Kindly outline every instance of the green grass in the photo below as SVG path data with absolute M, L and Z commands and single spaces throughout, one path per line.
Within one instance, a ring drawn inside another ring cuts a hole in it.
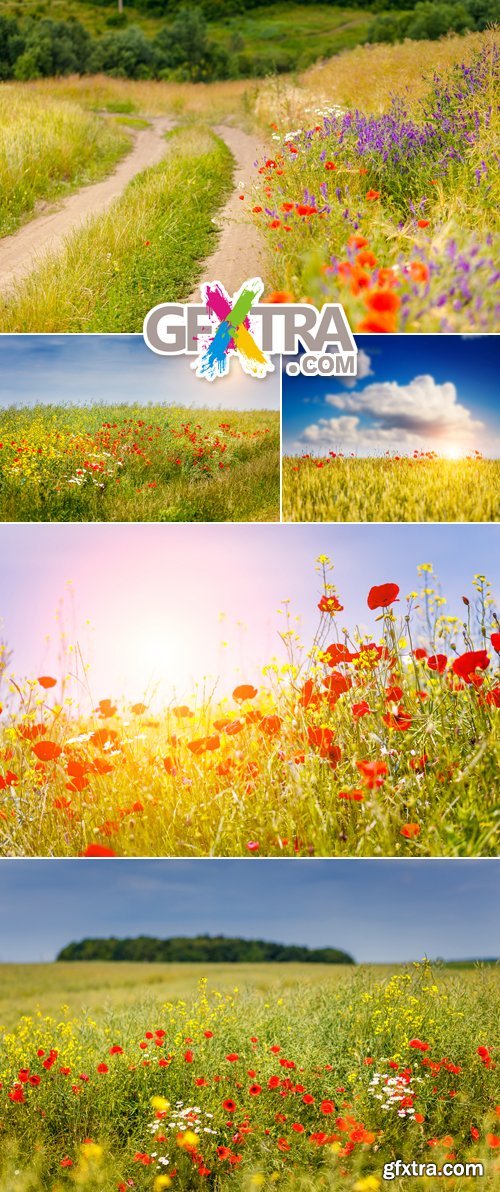
M 183 129 L 171 134 L 166 159 L 135 178 L 106 215 L 89 220 L 85 227 L 69 236 L 64 251 L 44 258 L 40 265 L 0 307 L 0 331 L 77 332 L 141 332 L 145 313 L 158 302 L 187 300 L 200 274 L 200 264 L 213 248 L 217 234 L 213 218 L 232 186 L 232 156 L 221 140 L 201 127 Z
M 48 97 L 40 104 L 33 92 L 16 84 L 1 84 L 0 89 L 0 237 L 14 232 L 18 226 L 39 212 L 41 202 L 50 203 L 83 185 L 96 181 L 110 172 L 117 162 L 130 149 L 131 139 L 114 124 L 84 110 L 75 102 Z
M 467 460 L 429 459 L 340 458 L 336 459 L 288 457 L 283 458 L 283 516 L 285 521 L 324 522 L 446 522 L 495 522 L 499 516 L 500 460 L 474 459 Z
M 334 983 L 349 976 L 349 966 L 293 963 L 279 964 L 219 964 L 208 970 L 204 964 L 116 963 L 95 961 L 28 964 L 0 964 L 0 1031 L 13 1028 L 22 1016 L 32 1014 L 36 1008 L 44 1015 L 58 1016 L 64 1004 L 71 1016 L 81 1014 L 84 1008 L 95 1016 L 104 1014 L 112 1005 L 114 1011 L 124 1010 L 140 1002 L 188 999 L 195 995 L 200 979 L 208 976 L 210 988 L 231 994 L 236 984 L 243 989 L 253 990 L 256 994 L 278 996 L 285 990 L 293 990 L 306 985 L 312 988 L 327 981 Z M 383 972 L 395 971 L 393 966 Z
M 174 406 L 116 406 L 96 404 L 90 407 L 38 406 L 27 409 L 11 408 L 0 415 L 0 520 L 9 521 L 248 521 L 279 520 L 280 492 L 279 413 L 275 411 L 240 411 Z
M 271 70 L 281 63 L 288 63 L 290 68 L 302 69 L 318 59 L 330 57 L 365 41 L 373 18 L 369 11 L 356 8 L 321 5 L 279 4 L 265 4 L 259 8 L 226 18 L 223 23 L 214 22 L 209 25 L 209 35 L 230 52 L 242 55 L 249 63 L 258 58 L 261 74 Z
M 176 1168 L 171 1185 L 180 1192 L 201 1188 L 247 1192 L 254 1188 L 336 1192 L 341 1188 L 373 1192 L 382 1186 L 382 1165 L 396 1157 L 441 1163 L 453 1152 L 458 1161 L 480 1160 L 485 1166 L 484 1188 L 494 1187 L 496 1069 L 478 1056 L 477 1048 L 493 1048 L 499 1007 L 497 970 L 479 968 L 459 977 L 422 963 L 402 971 L 362 968 L 348 972 L 272 971 L 272 966 L 205 971 L 196 995 L 193 991 L 194 972 L 161 975 L 116 964 L 113 974 L 101 966 L 16 967 L 11 974 L 4 967 L 13 1017 L 16 990 L 29 1011 L 0 1040 L 0 1186 L 4 1192 L 78 1187 L 108 1190 L 132 1181 L 138 1192 L 159 1192 L 169 1185 L 157 1177 Z M 399 1101 L 384 1109 L 372 1082 L 376 1072 L 393 1077 L 406 1071 L 406 1090 L 417 1118 L 398 1116 Z M 98 988 L 108 988 L 107 1004 L 100 1004 L 94 990 L 94 973 Z M 32 975 L 36 986 L 30 999 L 20 985 Z M 59 1006 L 52 1013 L 55 980 L 59 983 Z M 8 1098 L 16 1087 L 23 1089 L 21 1104 Z M 458 1177 L 453 1184 L 459 1192 L 470 1185 Z M 26 1068 L 40 1085 L 24 1083 Z M 411 1184 L 419 1192 L 428 1185 L 416 1178 Z M 196 1106 L 187 1122 L 178 1113 Z M 51 1048 L 58 1054 L 43 1068 Z M 434 1180 L 437 1192 L 450 1182 Z M 412 1039 L 424 1044 L 425 1051 L 411 1046 Z M 226 1155 L 239 1156 L 233 1167 Z M 171 1160 L 162 1169 L 160 1155 Z M 401 1192 L 404 1179 L 392 1185 Z

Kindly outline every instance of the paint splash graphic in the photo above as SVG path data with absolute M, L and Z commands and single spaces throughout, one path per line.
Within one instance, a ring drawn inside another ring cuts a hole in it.
M 200 288 L 210 319 L 220 321 L 213 337 L 204 345 L 200 357 L 194 366 L 198 376 L 210 381 L 228 374 L 231 354 L 237 354 L 243 369 L 247 374 L 259 378 L 263 377 L 274 368 L 269 356 L 260 349 L 252 335 L 249 313 L 253 304 L 261 297 L 264 288 L 261 278 L 253 278 L 243 284 L 231 301 L 223 285 L 219 282 L 207 283 Z

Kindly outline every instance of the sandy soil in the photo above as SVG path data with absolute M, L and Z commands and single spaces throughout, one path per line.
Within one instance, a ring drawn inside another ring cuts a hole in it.
M 266 149 L 255 137 L 231 126 L 218 126 L 215 130 L 228 146 L 235 160 L 234 175 L 235 188 L 215 221 L 220 232 L 219 243 L 213 254 L 204 262 L 201 281 L 221 280 L 231 296 L 248 277 L 263 276 L 265 257 L 264 244 L 249 210 L 251 203 L 249 187 L 255 176 L 254 163 L 265 155 Z M 198 287 L 191 296 L 190 301 L 201 301 Z M 246 196 L 240 201 L 239 194 Z

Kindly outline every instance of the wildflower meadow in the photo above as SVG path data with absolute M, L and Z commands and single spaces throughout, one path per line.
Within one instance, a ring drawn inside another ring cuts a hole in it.
M 279 413 L 271 411 L 230 411 L 170 406 L 95 406 L 88 407 L 38 406 L 28 409 L 12 407 L 0 414 L 0 518 L 5 521 L 172 521 L 279 520 L 280 505 Z
M 458 332 L 495 330 L 498 286 L 497 248 L 498 168 L 495 130 L 498 110 L 499 47 L 493 31 L 467 61 L 461 59 L 459 41 L 456 60 L 444 70 L 422 69 L 423 53 L 414 64 L 422 78 L 394 91 L 380 110 L 336 103 L 305 107 L 301 128 L 286 126 L 286 95 L 280 124 L 274 123 L 275 148 L 260 165 L 261 187 L 252 209 L 264 230 L 274 257 L 269 278 L 278 301 L 342 302 L 354 332 Z M 366 47 L 364 60 L 356 53 L 357 69 L 370 71 L 370 48 Z M 370 82 L 376 94 L 378 80 L 376 72 Z
M 448 613 L 430 563 L 418 567 L 418 588 L 405 596 L 393 580 L 366 587 L 366 605 L 375 618 L 373 636 L 345 627 L 350 617 L 332 580 L 330 559 L 322 555 L 316 563 L 321 579 L 317 629 L 312 641 L 301 643 L 289 604 L 284 604 L 280 635 L 285 654 L 217 696 L 203 680 L 193 696 L 159 708 L 147 697 L 135 703 L 108 690 L 90 704 L 79 649 L 69 654 L 67 640 L 60 656 L 61 673 L 9 679 L 9 656 L 4 646 L 0 794 L 0 845 L 3 855 L 247 855 L 411 855 L 487 855 L 495 852 L 498 733 L 500 628 L 487 578 L 476 575 L 463 602 L 463 619 Z
M 445 1161 L 484 1164 L 483 1186 L 493 1188 L 498 1174 L 498 1084 L 494 1042 L 498 1011 L 498 985 L 494 969 L 487 965 L 457 971 L 425 961 L 397 969 L 357 967 L 312 975 L 298 965 L 291 982 L 270 973 L 274 966 L 247 966 L 242 987 L 228 987 L 227 971 L 219 989 L 216 969 L 202 976 L 197 990 L 165 1001 L 150 990 L 145 965 L 125 966 L 136 997 L 125 1005 L 117 976 L 124 966 L 98 965 L 97 981 L 109 979 L 109 1000 L 104 1010 L 82 1008 L 93 987 L 92 965 L 48 965 L 45 972 L 58 978 L 61 999 L 73 979 L 78 979 L 81 1008 L 62 1004 L 56 1013 L 47 1011 L 42 990 L 40 1006 L 2 1030 L 0 1037 L 0 1176 L 3 1186 L 25 1190 L 91 1188 L 162 1192 L 166 1189 L 316 1189 L 379 1192 L 384 1163 L 399 1158 L 435 1164 L 438 1171 Z M 20 966 L 17 973 L 20 993 L 28 970 Z M 454 1188 L 470 1186 L 458 1175 Z M 239 981 L 239 966 L 232 966 L 233 980 Z M 44 983 L 44 966 L 35 980 Z M 415 1178 L 415 1188 L 428 1186 Z

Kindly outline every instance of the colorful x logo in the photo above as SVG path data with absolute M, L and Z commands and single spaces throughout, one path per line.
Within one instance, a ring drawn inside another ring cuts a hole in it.
M 219 324 L 214 336 L 203 346 L 201 354 L 194 367 L 197 375 L 210 381 L 228 373 L 230 354 L 237 353 L 243 370 L 249 375 L 261 378 L 274 369 L 270 357 L 259 348 L 251 334 L 249 314 L 252 306 L 262 294 L 264 288 L 261 278 L 254 278 L 244 283 L 231 301 L 223 285 L 219 282 L 206 283 L 200 287 L 203 300 L 211 321 L 218 320 Z

